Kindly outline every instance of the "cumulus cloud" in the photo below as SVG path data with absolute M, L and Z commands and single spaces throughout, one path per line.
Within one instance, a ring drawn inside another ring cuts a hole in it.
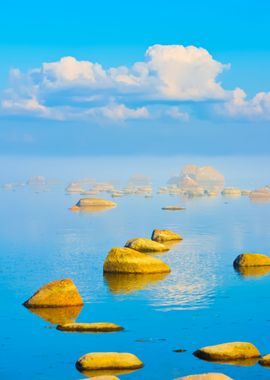
M 172 45 L 155 45 L 148 48 L 145 54 L 145 59 L 141 62 L 136 62 L 130 67 L 124 66 L 112 67 L 105 69 L 101 64 L 88 61 L 80 61 L 73 57 L 62 57 L 59 61 L 44 63 L 39 67 L 23 73 L 17 68 L 10 71 L 10 85 L 3 95 L 1 103 L 2 113 L 9 114 L 30 115 L 43 118 L 63 120 L 101 120 L 122 121 L 130 119 L 151 119 L 168 118 L 183 122 L 187 122 L 190 118 L 190 112 L 186 106 L 187 102 L 191 111 L 199 103 L 209 102 L 215 114 L 236 118 L 249 118 L 258 116 L 262 118 L 269 113 L 269 93 L 259 93 L 251 100 L 246 100 L 246 95 L 240 88 L 230 91 L 223 88 L 218 78 L 221 73 L 230 67 L 217 61 L 205 49 L 192 46 Z

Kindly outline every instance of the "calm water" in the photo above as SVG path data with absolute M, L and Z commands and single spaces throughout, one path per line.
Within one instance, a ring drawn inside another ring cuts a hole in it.
M 235 379 L 269 379 L 270 371 L 257 365 L 247 367 L 210 363 L 195 358 L 191 353 L 202 346 L 232 341 L 249 341 L 255 344 L 263 354 L 270 353 L 270 273 L 236 273 L 232 266 L 233 259 L 240 253 L 246 251 L 256 251 L 270 254 L 270 204 L 253 204 L 246 198 L 197 198 L 186 200 L 165 195 L 156 195 L 150 199 L 134 196 L 117 199 L 118 207 L 107 212 L 97 213 L 72 213 L 67 209 L 79 199 L 77 195 L 67 196 L 62 185 L 45 192 L 36 193 L 27 189 L 12 191 L 1 190 L 0 269 L 1 312 L 0 316 L 1 346 L 0 378 L 4 380 L 55 379 L 82 379 L 86 377 L 77 371 L 74 364 L 81 355 L 94 351 L 121 351 L 135 353 L 145 364 L 144 369 L 119 377 L 128 380 L 170 380 L 188 374 L 213 371 L 225 373 Z M 110 248 L 114 246 L 121 246 L 130 238 L 139 236 L 150 237 L 153 228 L 168 228 L 182 234 L 185 240 L 161 256 L 172 268 L 172 273 L 166 276 L 144 276 L 104 277 L 102 271 L 103 262 Z M 86 322 L 103 321 L 115 322 L 125 327 L 125 332 L 110 334 L 77 334 L 57 331 L 52 323 L 64 315 L 35 315 L 21 305 L 35 290 L 48 281 L 71 276 L 85 300 L 84 308 L 69 311 L 77 320 Z M 176 212 L 161 211 L 161 206 L 178 203 L 186 207 L 186 211 Z M 262 174 L 260 168 L 250 176 L 250 182 L 260 182 Z M 247 187 L 247 168 L 243 163 L 243 171 L 240 176 L 243 183 Z M 183 353 L 174 353 L 174 348 L 188 350 Z M 237 178 L 233 169 L 231 179 Z M 263 184 L 270 182 L 270 178 L 266 178 Z

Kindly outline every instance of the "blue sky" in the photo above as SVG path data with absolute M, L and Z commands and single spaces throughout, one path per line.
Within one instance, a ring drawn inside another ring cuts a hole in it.
M 219 1 L 205 0 L 175 1 L 171 0 L 161 1 L 54 1 L 48 0 L 42 6 L 33 1 L 5 3 L 1 5 L 0 20 L 0 89 L 1 93 L 0 124 L 0 148 L 4 154 L 55 154 L 72 155 L 149 153 L 154 154 L 269 154 L 270 120 L 270 36 L 268 20 L 270 5 L 267 1 Z

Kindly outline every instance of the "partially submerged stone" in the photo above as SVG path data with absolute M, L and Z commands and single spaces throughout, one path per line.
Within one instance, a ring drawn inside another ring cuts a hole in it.
M 178 206 L 169 205 L 167 206 L 162 207 L 162 210 L 173 211 L 180 211 L 185 210 L 185 208 Z
M 241 196 L 241 189 L 237 188 L 224 188 L 222 192 L 222 195 L 227 196 L 233 196 L 231 197 L 237 196 L 235 197 Z
M 123 327 L 120 326 L 116 324 L 107 322 L 87 323 L 79 323 L 73 322 L 75 323 L 68 323 L 62 324 L 57 326 L 57 329 L 61 331 L 74 332 L 92 332 L 96 333 L 105 332 L 114 332 L 123 330 Z
M 155 229 L 152 234 L 152 235 L 151 239 L 158 242 L 165 242 L 169 241 L 182 240 L 183 238 L 178 234 L 172 231 L 168 230 Z
M 207 373 L 205 374 L 201 374 L 185 376 L 177 379 L 175 380 L 231 380 L 233 379 L 221 373 Z
M 143 273 L 141 274 L 150 273 L 166 273 L 170 272 L 170 267 L 161 260 L 157 258 L 148 255 L 129 248 L 116 247 L 111 249 L 106 258 L 104 264 L 103 268 L 104 272 L 117 273 Z
M 81 371 L 106 370 L 133 370 L 138 369 L 143 367 L 143 363 L 134 355 L 130 353 L 108 352 L 95 352 L 86 354 L 79 358 L 76 363 L 76 367 Z
M 221 362 L 243 360 L 247 359 L 258 358 L 261 356 L 259 351 L 253 344 L 246 342 L 231 342 L 217 345 L 204 347 L 198 350 L 193 353 L 195 356 L 205 360 L 212 361 L 219 361 Z
M 118 377 L 109 375 L 105 375 L 103 376 L 97 376 L 91 377 L 91 380 L 121 380 Z
M 74 283 L 71 279 L 64 279 L 60 280 L 53 281 L 43 286 L 30 298 L 23 305 L 29 308 L 51 307 L 78 306 L 83 305 L 83 301 Z
M 270 199 L 270 189 L 267 187 L 259 189 L 250 192 L 249 197 L 250 195 L 251 200 L 264 200 L 269 201 Z
M 166 246 L 150 239 L 142 238 L 133 238 L 135 239 L 131 239 L 126 242 L 125 247 L 133 249 L 137 251 L 145 253 L 150 252 L 164 252 L 170 250 Z
M 270 257 L 266 255 L 262 254 L 252 253 L 243 253 L 245 254 L 240 254 L 234 261 L 233 265 L 236 267 L 249 267 L 266 266 L 270 266 Z
M 100 206 L 107 207 L 115 207 L 117 204 L 114 202 L 109 200 L 97 198 L 83 198 L 79 200 L 76 205 L 78 207 L 102 207 Z
M 270 367 L 270 354 L 268 354 L 264 356 L 259 360 L 259 363 L 260 365 Z

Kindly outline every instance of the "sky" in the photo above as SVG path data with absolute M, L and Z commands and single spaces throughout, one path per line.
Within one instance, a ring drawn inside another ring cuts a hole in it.
M 1 4 L 0 26 L 0 151 L 6 155 L 133 155 L 140 154 L 163 155 L 195 154 L 216 155 L 247 154 L 262 155 L 269 154 L 270 122 L 270 36 L 268 18 L 270 11 L 270 3 L 266 1 L 242 0 L 234 1 L 192 0 L 142 1 L 130 2 L 117 0 L 111 1 L 47 1 L 38 7 L 35 1 L 15 1 Z

